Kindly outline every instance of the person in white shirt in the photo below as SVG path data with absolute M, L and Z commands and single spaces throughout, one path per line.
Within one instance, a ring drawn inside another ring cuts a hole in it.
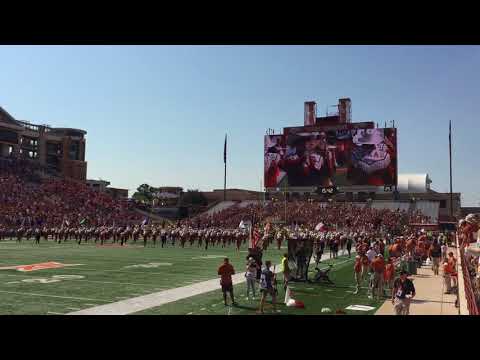
M 442 263 L 446 261 L 447 259 L 448 246 L 447 246 L 445 242 L 444 241 L 441 247 L 442 261 Z
M 370 263 L 374 260 L 376 255 L 378 254 L 376 252 L 371 246 L 368 251 L 367 250 L 366 255 Z
M 257 273 L 258 267 L 253 257 L 249 257 L 248 262 L 246 267 L 246 271 L 245 275 L 247 284 L 247 300 L 249 300 L 249 296 L 250 290 L 251 289 L 253 297 L 254 300 L 255 298 L 255 284 L 257 276 Z

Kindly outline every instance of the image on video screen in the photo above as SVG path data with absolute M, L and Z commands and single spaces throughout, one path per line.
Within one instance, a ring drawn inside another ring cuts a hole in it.
M 361 185 L 380 186 L 395 185 L 397 177 L 396 136 L 396 129 L 358 129 L 354 130 L 347 130 L 308 132 L 288 136 L 280 135 L 266 135 L 264 152 L 265 176 L 265 187 L 269 188 L 294 187 L 324 187 Z

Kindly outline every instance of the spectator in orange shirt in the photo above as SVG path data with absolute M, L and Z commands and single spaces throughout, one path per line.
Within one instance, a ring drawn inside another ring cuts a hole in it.
M 234 300 L 233 287 L 232 277 L 235 273 L 233 266 L 229 263 L 229 259 L 225 258 L 223 264 L 218 268 L 218 273 L 221 277 L 220 283 L 222 290 L 224 301 L 225 306 L 227 306 L 227 292 L 229 292 L 231 297 L 232 305 L 236 305 Z
M 443 269 L 444 285 L 446 290 L 445 294 L 450 294 L 452 290 L 451 283 L 451 276 L 453 272 L 452 266 L 451 263 L 447 262 L 446 261 L 443 265 Z
M 456 272 L 457 266 L 456 267 L 457 262 L 456 257 L 455 259 L 453 252 L 449 252 L 448 255 L 447 261 L 450 265 L 450 267 L 452 271 L 450 275 L 451 276 L 452 284 L 453 287 L 457 287 L 458 286 L 457 281 L 457 270 Z
M 393 283 L 395 275 L 395 268 L 393 262 L 391 258 L 389 258 L 387 263 L 385 267 L 384 276 L 384 282 L 387 286 L 390 291 L 393 287 Z
M 366 275 L 368 272 L 370 264 L 368 257 L 365 255 L 363 255 L 362 258 L 362 280 L 364 280 Z
M 377 295 L 378 299 L 382 298 L 384 293 L 383 288 L 383 284 L 385 268 L 385 263 L 382 255 L 378 254 L 372 262 L 371 266 L 373 273 L 372 294 L 372 297 L 375 297 L 375 293 Z

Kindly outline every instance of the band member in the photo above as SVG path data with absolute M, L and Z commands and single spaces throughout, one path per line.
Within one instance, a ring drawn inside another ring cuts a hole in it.
M 207 229 L 204 236 L 205 244 L 205 250 L 208 250 L 208 246 L 210 241 L 210 231 L 208 230 Z
M 144 227 L 146 228 L 144 229 L 142 234 L 143 236 L 144 247 L 146 247 L 147 243 L 150 233 L 150 231 L 148 227 Z
M 188 238 L 190 246 L 191 248 L 193 245 L 196 237 L 195 235 L 195 231 L 192 229 L 191 228 L 188 232 Z
M 164 229 L 162 229 L 161 232 L 160 237 L 161 235 L 161 246 L 163 249 L 166 244 L 167 240 L 167 234 L 168 230 Z
M 184 229 L 182 230 L 180 230 L 179 234 L 180 244 L 182 248 L 184 248 L 186 240 L 186 230 Z
M 242 234 L 239 232 L 238 231 L 235 235 L 236 245 L 236 251 L 239 252 L 240 250 L 240 248 L 242 244 Z
M 133 236 L 133 241 L 135 244 L 137 240 L 138 240 L 140 232 L 140 230 L 136 225 L 135 227 L 132 234 Z
M 38 228 L 36 228 L 35 231 L 35 244 L 40 244 L 41 230 Z
M 152 239 L 154 246 L 155 248 L 156 246 L 156 242 L 158 234 L 158 231 L 157 227 L 154 227 L 151 233 Z
M 17 242 L 21 242 L 21 240 L 25 232 L 25 230 L 23 226 L 21 226 L 16 232 L 16 234 Z

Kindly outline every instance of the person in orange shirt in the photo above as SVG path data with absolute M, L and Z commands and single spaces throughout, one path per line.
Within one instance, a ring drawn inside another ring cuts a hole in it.
M 354 274 L 356 286 L 356 291 L 353 293 L 357 295 L 360 289 L 362 278 L 362 257 L 358 255 L 357 255 L 355 259 L 354 268 Z
M 218 269 L 218 273 L 221 277 L 220 283 L 222 290 L 224 301 L 225 306 L 227 306 L 227 297 L 226 293 L 229 292 L 231 297 L 232 305 L 236 305 L 234 300 L 233 287 L 232 277 L 235 273 L 233 266 L 229 262 L 229 258 L 224 258 L 224 262 Z
M 378 254 L 372 262 L 371 267 L 373 271 L 372 296 L 373 297 L 377 296 L 378 300 L 384 295 L 383 284 L 385 268 L 385 263 L 382 255 Z
M 384 276 L 384 282 L 391 291 L 393 284 L 395 272 L 395 268 L 392 259 L 393 258 L 389 258 L 385 267 Z
M 457 270 L 456 272 L 457 266 L 457 261 L 455 257 L 454 256 L 453 252 L 449 252 L 448 255 L 447 261 L 450 265 L 450 269 L 452 270 L 451 274 L 450 274 L 452 282 L 452 287 L 456 287 L 458 286 L 457 281 Z
M 450 294 L 452 290 L 451 285 L 451 276 L 453 272 L 452 264 L 448 262 L 445 262 L 443 265 L 443 272 L 444 282 L 444 286 L 446 290 L 445 294 Z
M 361 258 L 362 266 L 362 270 L 361 279 L 364 280 L 368 272 L 370 265 L 370 263 L 368 257 L 365 255 L 364 254 Z

